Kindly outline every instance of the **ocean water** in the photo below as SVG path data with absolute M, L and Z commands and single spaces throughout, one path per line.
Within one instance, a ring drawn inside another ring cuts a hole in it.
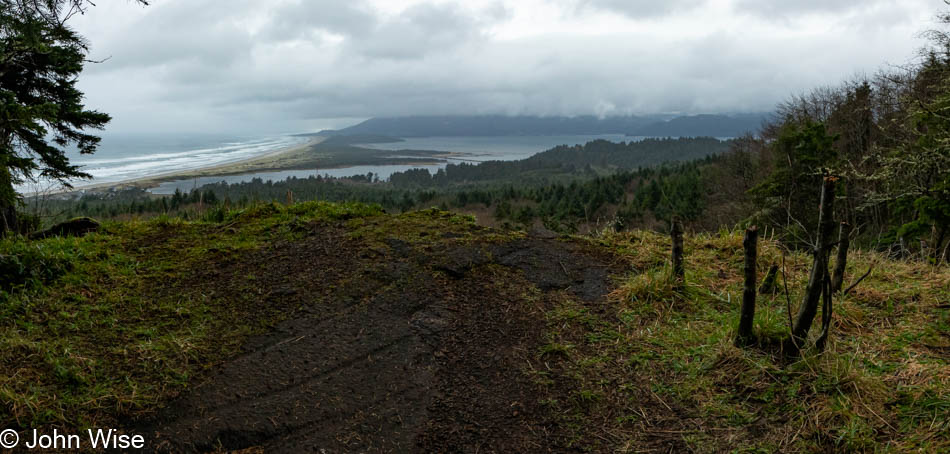
M 105 136 L 99 150 L 94 155 L 74 155 L 72 160 L 90 174 L 100 183 L 126 180 L 217 165 L 247 159 L 306 142 L 307 138 L 294 136 L 252 137 L 213 135 L 170 135 L 166 136 L 124 135 L 122 136 Z
M 213 166 L 247 159 L 306 142 L 307 138 L 288 135 L 260 136 L 248 136 L 201 134 L 164 134 L 160 135 L 142 134 L 104 134 L 99 148 L 95 154 L 84 155 L 70 149 L 67 153 L 71 163 L 80 166 L 81 170 L 92 175 L 92 179 L 72 180 L 74 187 L 122 182 L 147 177 Z M 21 185 L 17 189 L 25 193 L 55 190 L 60 186 L 56 183 L 40 181 Z

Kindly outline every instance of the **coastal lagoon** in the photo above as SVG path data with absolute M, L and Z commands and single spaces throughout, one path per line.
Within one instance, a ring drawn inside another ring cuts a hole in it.
M 434 150 L 461 153 L 466 154 L 457 160 L 470 161 L 477 161 L 500 160 L 504 161 L 525 159 L 533 155 L 560 145 L 577 145 L 600 139 L 614 142 L 643 140 L 643 137 L 629 137 L 619 134 L 607 135 L 572 135 L 526 136 L 429 137 L 407 138 L 400 142 L 365 144 L 359 146 L 384 150 Z
M 162 182 L 157 186 L 147 190 L 152 193 L 159 195 L 172 195 L 177 189 L 187 193 L 193 189 L 209 184 L 214 184 L 224 182 L 230 184 L 245 182 L 258 178 L 264 181 L 278 182 L 293 178 L 304 179 L 318 176 L 342 178 L 371 173 L 381 180 L 386 180 L 394 173 L 417 168 L 426 168 L 433 174 L 448 164 L 446 163 L 429 165 L 368 165 L 329 169 L 295 170 L 260 172 L 236 175 L 212 176 Z

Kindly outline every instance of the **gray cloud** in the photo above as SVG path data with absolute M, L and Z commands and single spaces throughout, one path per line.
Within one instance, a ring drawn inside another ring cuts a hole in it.
M 736 5 L 738 10 L 747 11 L 765 15 L 777 16 L 810 13 L 838 13 L 855 9 L 866 8 L 871 4 L 881 1 L 877 0 L 869 0 L 861 2 L 856 2 L 852 0 L 797 0 L 793 1 L 781 0 L 739 0 Z
M 143 67 L 158 66 L 181 61 L 197 61 L 204 65 L 220 67 L 231 64 L 234 60 L 245 58 L 252 45 L 252 37 L 248 31 L 235 22 L 239 9 L 248 2 L 236 1 L 233 8 L 219 9 L 212 0 L 193 0 L 189 8 L 156 8 L 148 10 L 148 15 L 124 26 L 119 34 L 100 40 L 92 38 L 93 57 L 106 53 L 110 59 L 104 64 L 87 66 L 86 72 L 109 71 L 129 67 Z
M 324 31 L 349 36 L 364 36 L 376 26 L 377 18 L 365 2 L 357 0 L 342 2 L 335 0 L 298 0 L 290 3 L 279 4 L 270 15 L 268 23 L 260 37 L 267 39 L 285 40 L 292 39 L 311 39 L 314 31 Z
M 697 8 L 702 6 L 707 3 L 707 0 L 665 0 L 661 1 L 651 0 L 578 0 L 575 7 L 582 8 L 589 8 L 620 13 L 632 18 L 648 18 L 666 15 L 679 11 Z
M 916 8 L 908 8 L 908 3 L 914 4 L 914 1 L 900 0 L 865 0 L 861 1 L 845 0 L 797 0 L 793 1 L 781 0 L 738 0 L 735 5 L 736 11 L 753 14 L 772 21 L 786 21 L 809 15 L 827 15 L 831 14 L 841 16 L 856 14 L 862 19 L 883 11 L 899 15 L 890 17 L 892 25 L 899 21 L 910 17 L 907 13 Z M 934 8 L 939 8 L 938 2 L 931 2 Z
M 433 52 L 448 52 L 466 44 L 480 37 L 480 24 L 478 20 L 466 15 L 455 6 L 447 4 L 442 5 L 421 4 L 410 7 L 395 19 L 380 24 L 371 32 L 358 37 L 362 38 L 350 44 L 349 49 L 371 58 L 421 58 Z
M 330 0 L 234 0 L 225 7 L 213 0 L 164 0 L 143 9 L 121 2 L 104 3 L 76 21 L 76 27 L 93 42 L 93 58 L 113 57 L 105 63 L 90 66 L 79 80 L 90 106 L 114 114 L 113 130 L 300 131 L 330 126 L 323 119 L 385 115 L 497 113 L 555 115 L 738 111 L 766 111 L 788 95 L 817 85 L 832 84 L 857 72 L 872 72 L 885 62 L 901 61 L 915 53 L 914 32 L 932 25 L 920 19 L 931 16 L 929 0 L 875 1 L 870 8 L 852 8 L 848 2 L 756 2 L 737 0 L 731 4 L 689 0 L 666 2 L 592 0 L 544 2 L 415 2 L 402 9 L 381 10 L 381 0 L 334 1 Z M 775 23 L 771 17 L 819 17 L 821 26 L 799 32 L 811 23 Z M 596 26 L 605 14 L 613 17 L 613 25 Z

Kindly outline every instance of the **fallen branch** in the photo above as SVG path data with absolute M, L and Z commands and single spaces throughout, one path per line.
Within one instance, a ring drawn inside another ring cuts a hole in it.
M 731 294 L 730 294 L 726 292 L 728 299 L 722 297 L 721 294 L 717 295 L 711 291 L 707 290 L 706 291 L 710 296 L 719 301 L 726 304 L 731 305 Z
M 873 265 L 869 267 L 868 271 L 846 289 L 843 293 L 843 295 L 845 295 L 849 294 L 851 290 L 852 290 L 859 284 L 867 277 L 871 274 L 873 267 Z

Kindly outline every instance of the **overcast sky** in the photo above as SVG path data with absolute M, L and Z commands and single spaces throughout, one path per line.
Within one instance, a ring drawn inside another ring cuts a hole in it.
M 89 65 L 79 80 L 89 106 L 113 114 L 112 132 L 296 132 L 341 126 L 364 117 L 424 114 L 480 114 L 599 115 L 767 111 L 790 94 L 911 61 L 921 44 L 920 31 L 935 26 L 934 15 L 944 7 L 942 0 L 476 0 L 454 1 L 372 0 L 155 0 L 147 7 L 120 0 L 106 0 L 71 23 L 91 42 L 91 58 L 106 62 Z

